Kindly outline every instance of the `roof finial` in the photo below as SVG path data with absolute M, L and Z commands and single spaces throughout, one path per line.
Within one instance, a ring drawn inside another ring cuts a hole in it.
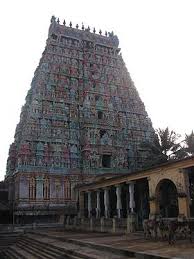
M 112 31 L 113 32 L 108 32 L 109 37 L 113 37 L 114 36 L 114 32 Z
M 63 24 L 65 27 L 66 23 L 65 19 L 64 18 Z
M 87 30 L 90 32 L 90 27 L 88 26 Z
M 58 25 L 60 22 L 59 17 L 57 20 Z
M 101 28 L 99 31 L 100 36 L 102 33 Z
M 84 25 L 82 21 L 82 30 L 84 30 Z
M 105 31 L 105 35 L 107 38 L 108 33 L 107 35 L 107 31 Z
M 50 23 L 56 22 L 56 17 L 53 15 L 51 18 L 50 22 L 52 22 Z
M 93 31 L 93 33 L 96 33 L 96 30 L 94 26 Z
M 76 23 L 76 29 L 80 28 L 79 27 L 78 23 L 77 25 Z
M 72 29 L 72 23 L 71 20 L 69 25 Z

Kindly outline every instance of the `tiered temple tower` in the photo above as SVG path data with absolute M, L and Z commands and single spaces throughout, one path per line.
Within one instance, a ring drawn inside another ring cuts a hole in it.
M 107 173 L 117 174 L 124 172 L 129 172 L 141 169 L 146 156 L 146 151 L 141 149 L 141 143 L 146 140 L 151 141 L 154 135 L 153 129 L 142 102 L 126 68 L 121 55 L 117 36 L 112 33 L 105 33 L 104 37 L 101 31 L 97 35 L 94 28 L 92 33 L 89 28 L 72 28 L 72 23 L 68 26 L 62 25 L 52 16 L 46 47 L 36 71 L 26 98 L 26 102 L 22 109 L 19 123 L 16 129 L 14 142 L 10 147 L 7 168 L 6 178 L 14 181 L 15 215 L 32 215 L 34 211 L 39 210 L 39 216 L 53 218 L 47 215 L 57 215 L 59 210 L 70 214 L 75 212 L 76 199 L 73 189 L 76 184 L 91 181 L 97 175 Z

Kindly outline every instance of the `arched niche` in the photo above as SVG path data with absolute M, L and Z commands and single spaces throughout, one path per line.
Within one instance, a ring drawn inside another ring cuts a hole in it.
M 178 200 L 178 195 L 177 188 L 175 184 L 172 180 L 168 179 L 163 179 L 157 184 L 156 189 L 156 199 L 158 203 L 158 207 L 159 213 L 162 217 L 169 218 L 177 217 L 179 213 Z

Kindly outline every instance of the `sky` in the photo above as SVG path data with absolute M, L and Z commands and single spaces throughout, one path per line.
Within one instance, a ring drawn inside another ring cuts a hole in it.
M 64 18 L 68 24 L 71 20 L 74 26 L 83 22 L 85 26 L 102 30 L 113 31 L 119 37 L 122 56 L 138 91 L 143 101 L 154 128 L 162 128 L 169 127 L 184 137 L 185 133 L 189 134 L 194 127 L 193 123 L 194 69 L 194 0 L 122 0 L 118 1 L 112 0 L 84 0 L 80 1 L 66 0 L 7 0 L 0 2 L 0 90 L 0 116 L 1 120 L 0 135 L 0 181 L 4 178 L 9 146 L 14 141 L 14 132 L 20 116 L 21 107 L 25 102 L 25 98 L 35 71 L 45 47 L 51 15 L 55 15 L 62 22 Z

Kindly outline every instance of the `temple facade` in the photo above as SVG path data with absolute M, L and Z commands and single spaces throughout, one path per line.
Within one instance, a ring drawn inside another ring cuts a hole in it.
M 154 134 L 151 122 L 122 58 L 120 51 L 118 38 L 113 32 L 107 33 L 103 36 L 100 30 L 98 35 L 94 29 L 91 33 L 90 28 L 78 27 L 73 28 L 71 22 L 68 27 L 65 22 L 61 24 L 56 18 L 52 17 L 45 49 L 33 77 L 30 89 L 27 94 L 25 104 L 22 108 L 19 122 L 16 128 L 14 143 L 11 144 L 7 164 L 6 181 L 10 182 L 10 198 L 13 202 L 14 212 L 16 217 L 31 221 L 37 214 L 40 221 L 45 219 L 53 221 L 61 214 L 76 214 L 77 197 L 73 189 L 77 184 L 91 182 L 99 175 L 106 174 L 115 175 L 140 170 L 143 166 L 147 153 L 141 146 L 143 141 L 152 141 Z

